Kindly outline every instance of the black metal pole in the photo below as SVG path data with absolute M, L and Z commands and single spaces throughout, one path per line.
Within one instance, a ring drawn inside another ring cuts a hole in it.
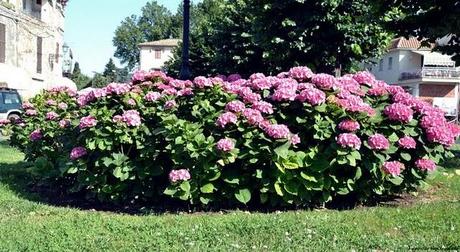
M 182 61 L 180 73 L 180 79 L 184 80 L 188 80 L 191 76 L 189 58 L 189 47 L 190 25 L 190 0 L 184 0 L 183 21 L 183 39 L 182 44 L 183 48 L 182 55 Z

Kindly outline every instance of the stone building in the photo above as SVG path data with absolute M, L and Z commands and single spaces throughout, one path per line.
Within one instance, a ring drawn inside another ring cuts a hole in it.
M 164 65 L 167 61 L 173 57 L 173 51 L 178 45 L 180 41 L 179 39 L 166 39 L 162 40 L 154 41 L 142 43 L 139 45 L 140 51 L 140 69 L 145 71 L 156 70 L 163 70 Z
M 63 47 L 64 43 L 64 9 L 62 5 L 62 0 L 0 0 L 0 83 L 4 86 L 17 89 L 24 96 L 32 96 L 44 88 L 49 88 L 55 86 L 64 85 L 75 87 L 74 83 L 68 79 L 62 77 L 62 56 L 65 52 Z

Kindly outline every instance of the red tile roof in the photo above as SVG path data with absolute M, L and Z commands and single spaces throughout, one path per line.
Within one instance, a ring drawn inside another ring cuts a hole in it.
M 422 46 L 422 43 L 415 37 L 411 37 L 408 39 L 407 39 L 403 37 L 400 37 L 395 39 L 390 43 L 389 50 L 393 49 L 397 49 L 401 48 L 406 49 L 430 49 L 434 48 L 435 44 L 431 43 L 430 47 Z

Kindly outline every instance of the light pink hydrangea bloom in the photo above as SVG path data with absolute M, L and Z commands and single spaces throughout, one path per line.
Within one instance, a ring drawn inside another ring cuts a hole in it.
M 436 170 L 437 166 L 435 162 L 434 161 L 429 159 L 424 159 L 424 158 L 422 159 L 418 159 L 415 163 L 415 165 L 419 170 L 424 171 L 432 171 Z
M 385 108 L 384 111 L 385 115 L 387 115 L 390 120 L 406 123 L 410 122 L 413 118 L 413 110 L 409 107 L 403 104 L 399 103 L 393 103 Z
M 169 179 L 171 183 L 176 183 L 182 181 L 187 181 L 191 179 L 191 176 L 188 170 L 184 169 L 179 169 L 181 170 L 172 170 L 169 174 Z
M 94 127 L 97 125 L 97 121 L 95 117 L 93 116 L 85 116 L 87 117 L 82 117 L 80 120 L 79 128 L 82 129 Z
M 82 147 L 76 147 L 71 150 L 70 157 L 71 160 L 76 160 L 88 154 L 86 148 Z
M 222 128 L 224 128 L 229 124 L 235 124 L 237 121 L 237 115 L 231 112 L 227 112 L 219 116 L 216 122 L 216 126 L 217 125 Z
M 387 150 L 390 146 L 390 144 L 388 140 L 384 135 L 380 134 L 375 134 L 371 136 L 370 136 L 367 142 L 369 146 L 372 150 Z
M 416 142 L 412 137 L 408 136 L 401 138 L 398 140 L 398 144 L 401 148 L 406 149 L 415 149 L 416 147 Z
M 389 174 L 393 176 L 398 176 L 404 168 L 404 164 L 401 163 L 397 161 L 388 161 L 383 164 L 382 169 L 384 173 Z
M 141 119 L 140 114 L 137 110 L 128 110 L 123 113 L 122 118 L 123 122 L 124 122 L 129 126 L 136 127 L 141 125 L 142 123 Z
M 340 129 L 344 131 L 352 132 L 356 131 L 360 129 L 360 124 L 357 122 L 353 120 L 351 120 L 347 119 L 349 120 L 344 120 L 340 122 L 338 126 L 339 128 Z
M 362 143 L 360 139 L 356 134 L 350 133 L 343 133 L 338 135 L 337 139 L 336 139 L 338 144 L 342 147 L 347 148 L 360 149 Z
M 233 150 L 235 148 L 235 144 L 234 141 L 228 138 L 225 138 L 218 141 L 216 146 L 218 150 L 225 152 L 229 152 Z

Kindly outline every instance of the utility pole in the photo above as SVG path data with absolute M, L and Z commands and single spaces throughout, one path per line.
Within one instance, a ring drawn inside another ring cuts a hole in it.
M 182 44 L 183 48 L 182 55 L 182 61 L 180 73 L 180 79 L 182 80 L 186 80 L 190 79 L 191 76 L 189 58 L 189 48 L 190 26 L 190 0 L 184 0 L 183 9 L 184 7 L 183 14 L 183 39 Z

